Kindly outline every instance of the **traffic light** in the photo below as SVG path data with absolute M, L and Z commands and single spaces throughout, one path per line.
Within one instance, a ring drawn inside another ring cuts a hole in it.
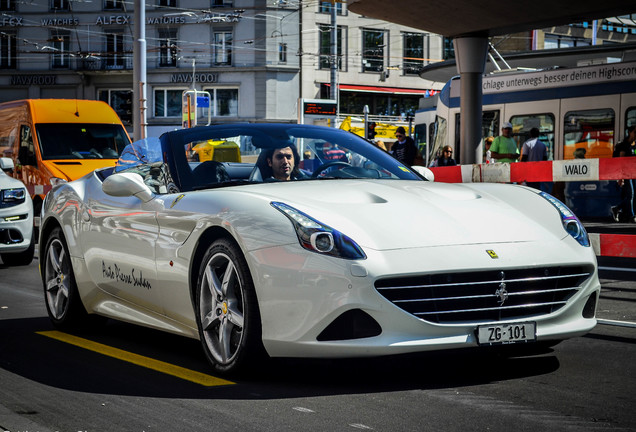
M 371 122 L 367 124 L 367 139 L 375 139 L 373 138 L 377 135 L 376 134 L 375 130 L 376 124 L 375 122 Z

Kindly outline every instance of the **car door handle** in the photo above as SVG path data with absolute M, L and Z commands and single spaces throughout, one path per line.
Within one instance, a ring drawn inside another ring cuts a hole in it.
M 85 222 L 89 222 L 91 219 L 90 213 L 86 210 L 85 209 L 82 213 L 82 220 Z

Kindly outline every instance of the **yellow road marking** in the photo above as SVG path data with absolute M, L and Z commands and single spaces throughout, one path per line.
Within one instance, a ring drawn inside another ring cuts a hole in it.
M 43 331 L 35 333 L 51 338 L 118 359 L 186 380 L 205 386 L 219 386 L 236 384 L 233 382 L 229 381 L 154 359 L 136 354 L 106 345 L 68 334 L 57 331 Z

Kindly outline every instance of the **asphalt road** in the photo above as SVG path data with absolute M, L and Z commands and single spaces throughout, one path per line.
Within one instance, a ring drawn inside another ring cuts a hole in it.
M 0 431 L 188 431 L 336 431 L 359 430 L 396 431 L 636 431 L 636 328 L 599 324 L 589 335 L 564 342 L 542 354 L 530 357 L 505 357 L 492 353 L 458 351 L 375 359 L 335 361 L 280 360 L 265 363 L 250 376 L 224 385 L 203 385 L 151 368 L 158 361 L 204 375 L 211 373 L 197 341 L 112 321 L 101 327 L 73 334 L 93 344 L 83 348 L 51 337 L 54 329 L 47 318 L 35 260 L 29 267 L 14 268 L 0 267 Z M 636 282 L 605 278 L 598 316 L 606 320 L 635 322 Z M 119 348 L 115 357 L 92 350 L 95 341 L 110 350 Z M 133 365 L 131 355 L 143 360 Z

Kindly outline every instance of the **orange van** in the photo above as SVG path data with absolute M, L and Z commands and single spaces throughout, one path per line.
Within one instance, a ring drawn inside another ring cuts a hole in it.
M 123 148 L 130 143 L 130 139 L 120 119 L 113 109 L 105 102 L 89 100 L 57 99 L 31 99 L 0 103 L 0 156 L 13 159 L 15 168 L 12 175 L 23 182 L 32 196 L 35 216 L 39 216 L 42 201 L 52 185 L 77 179 L 98 168 L 109 166 L 114 166 Z

